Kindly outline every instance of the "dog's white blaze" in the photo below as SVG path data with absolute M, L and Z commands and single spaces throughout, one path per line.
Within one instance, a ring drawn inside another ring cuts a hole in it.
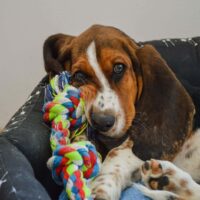
M 88 46 L 87 53 L 88 60 L 95 73 L 97 77 L 100 81 L 101 85 L 103 89 L 109 87 L 109 84 L 102 71 L 98 63 L 96 55 L 96 49 L 94 41 Z
M 95 74 L 99 81 L 101 85 L 101 91 L 99 91 L 95 100 L 93 104 L 93 106 L 97 108 L 101 111 L 110 110 L 115 114 L 116 118 L 116 122 L 113 128 L 110 130 L 108 132 L 110 136 L 119 135 L 124 127 L 125 121 L 124 117 L 124 113 L 121 107 L 118 96 L 117 95 L 114 90 L 112 90 L 106 78 L 101 69 L 97 60 L 95 43 L 94 41 L 88 46 L 87 53 L 87 57 L 89 62 L 95 73 Z

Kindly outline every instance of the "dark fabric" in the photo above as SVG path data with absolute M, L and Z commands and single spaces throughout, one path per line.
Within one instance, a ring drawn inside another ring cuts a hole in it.
M 200 77 L 199 79 L 200 71 L 200 37 L 196 37 L 196 38 L 189 39 L 185 39 L 179 40 L 181 39 L 162 40 L 152 41 L 143 43 L 143 44 L 148 43 L 152 44 L 159 52 L 166 61 L 170 67 L 174 72 L 179 80 L 185 80 L 189 82 L 192 86 L 200 87 Z
M 43 122 L 42 115 L 42 109 L 44 97 L 44 88 L 48 79 L 44 78 L 33 91 L 29 97 L 27 101 L 16 113 L 11 119 L 7 125 L 5 131 L 0 136 L 0 148 L 5 155 L 1 157 L 1 163 L 5 163 L 12 161 L 12 165 L 6 165 L 5 170 L 0 171 L 0 179 L 5 173 L 5 171 L 9 171 L 19 167 L 22 171 L 24 165 L 24 172 L 25 173 L 21 172 L 24 176 L 21 176 L 21 190 L 20 192 L 16 186 L 16 194 L 15 192 L 16 199 L 38 199 L 38 196 L 44 197 L 42 199 L 49 200 L 48 192 L 52 199 L 56 199 L 62 188 L 58 186 L 54 182 L 51 177 L 51 174 L 49 170 L 46 166 L 46 162 L 51 155 L 51 152 L 49 142 L 49 138 L 50 128 Z M 9 184 L 1 184 L 5 187 L 0 188 L 0 197 L 3 196 L 5 200 L 12 199 L 4 195 L 10 188 L 14 187 L 12 180 Z M 29 164 L 29 168 L 32 170 L 30 175 L 30 169 L 26 174 L 26 165 Z M 18 161 L 18 157 L 16 157 L 16 153 L 24 158 Z M 26 190 L 28 186 L 32 190 Z M 6 149 L 14 149 L 9 151 Z M 17 170 L 16 174 L 20 173 Z M 41 183 L 44 187 L 44 188 L 40 185 Z M 4 151 L 1 149 L 5 149 Z M 9 175 L 12 177 L 13 175 Z
M 45 77 L 34 90 L 27 101 L 17 112 L 11 119 L 5 128 L 5 131 L 0 136 L 0 199 L 7 200 L 20 200 L 29 199 L 33 200 L 40 199 L 45 200 L 52 199 L 56 199 L 62 188 L 56 185 L 52 180 L 50 171 L 46 168 L 46 162 L 51 155 L 49 140 L 50 129 L 42 120 L 42 110 L 44 95 L 44 87 L 48 81 Z M 200 37 L 181 40 L 178 39 L 153 41 L 140 43 L 141 45 L 148 43 L 154 45 L 164 58 L 192 97 L 196 107 L 197 112 L 196 117 L 195 126 L 200 127 L 200 58 Z
M 5 200 L 28 200 L 26 199 L 33 200 L 50 200 L 50 198 L 44 188 L 39 181 L 35 178 L 34 174 L 33 169 L 30 163 L 26 158 L 23 153 L 22 153 L 4 137 L 1 137 L 0 142 L 0 175 L 1 179 L 0 194 L 0 199 Z

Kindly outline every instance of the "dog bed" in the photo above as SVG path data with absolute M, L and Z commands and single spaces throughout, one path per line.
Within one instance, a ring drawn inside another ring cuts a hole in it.
M 51 152 L 49 142 L 50 128 L 43 122 L 42 115 L 42 109 L 44 97 L 44 87 L 48 82 L 48 78 L 44 77 L 40 83 L 38 84 L 22 107 L 18 110 L 10 120 L 3 131 L 0 135 L 0 199 L 7 200 L 26 200 L 24 199 L 34 200 L 39 199 L 44 200 L 57 199 L 62 189 L 62 188 L 55 184 L 51 177 L 51 172 L 47 169 L 46 162 L 51 155 Z M 152 44 L 160 53 L 189 93 L 193 98 L 196 109 L 200 109 L 199 105 L 200 99 L 200 37 L 194 37 L 196 38 L 178 39 L 167 39 L 144 42 L 140 42 L 140 44 Z M 145 199 L 138 191 L 129 188 L 123 192 L 121 199 Z M 200 122 L 200 116 L 196 115 L 195 117 L 196 127 Z

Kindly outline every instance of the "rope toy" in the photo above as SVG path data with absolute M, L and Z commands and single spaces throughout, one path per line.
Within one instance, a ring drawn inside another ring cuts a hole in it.
M 93 144 L 87 140 L 86 133 L 87 124 L 84 112 L 84 103 L 81 92 L 76 88 L 69 84 L 70 82 L 70 74 L 67 72 L 63 72 L 59 75 L 57 75 L 52 79 L 50 80 L 50 84 L 46 86 L 45 95 L 45 103 L 43 108 L 44 116 L 44 121 L 50 124 L 52 128 L 51 131 L 50 142 L 53 156 L 47 162 L 48 167 L 52 170 L 52 176 L 55 182 L 60 185 L 63 185 L 64 189 L 59 198 L 59 200 L 65 200 L 69 199 L 76 200 L 87 200 L 92 199 L 90 190 L 88 186 L 88 182 L 98 175 L 100 168 L 100 158 Z

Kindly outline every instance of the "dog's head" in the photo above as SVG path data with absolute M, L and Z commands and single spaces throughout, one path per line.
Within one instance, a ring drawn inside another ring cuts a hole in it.
M 45 41 L 44 48 L 44 58 L 46 71 L 52 76 L 64 70 L 70 71 L 72 75 L 72 84 L 82 90 L 86 103 L 86 112 L 87 118 L 90 124 L 103 134 L 115 138 L 119 138 L 129 129 L 136 114 L 136 107 L 138 106 L 137 112 L 144 113 L 151 123 L 158 129 L 157 123 L 165 123 L 166 128 L 170 123 L 166 122 L 175 119 L 170 119 L 174 114 L 174 118 L 178 118 L 181 114 L 181 110 L 185 106 L 187 107 L 185 113 L 193 112 L 193 107 L 189 97 L 167 65 L 156 50 L 152 46 L 148 45 L 140 47 L 126 34 L 115 28 L 97 25 L 94 25 L 77 37 L 60 34 L 54 35 L 50 37 Z M 187 120 L 193 117 L 184 115 L 180 120 L 179 127 L 183 123 L 188 123 Z
M 75 37 L 59 34 L 52 36 L 46 40 L 44 47 L 44 56 L 46 71 L 53 75 L 61 71 L 66 70 L 70 71 L 72 75 L 72 84 L 80 88 L 86 101 L 86 112 L 87 118 L 90 124 L 102 133 L 111 137 L 119 137 L 123 135 L 130 126 L 135 115 L 135 102 L 139 95 L 142 86 L 138 76 L 136 78 L 136 72 L 138 65 L 136 54 L 138 47 L 130 38 L 120 31 L 114 28 L 95 25 L 90 28 L 79 36 Z

